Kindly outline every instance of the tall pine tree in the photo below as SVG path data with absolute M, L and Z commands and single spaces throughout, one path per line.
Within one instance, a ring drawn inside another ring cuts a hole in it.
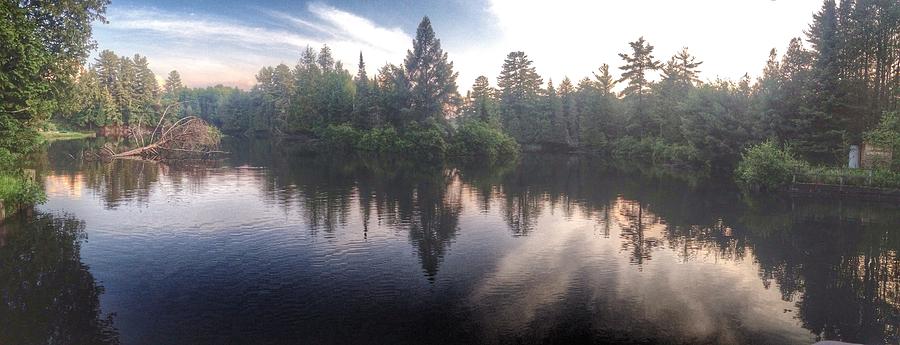
M 453 63 L 448 60 L 448 56 L 441 48 L 440 40 L 436 38 L 429 18 L 427 16 L 422 19 L 417 29 L 416 37 L 413 42 L 413 49 L 407 52 L 404 64 L 408 80 L 410 84 L 410 109 L 415 120 L 423 123 L 431 118 L 442 123 L 452 110 L 452 106 L 458 103 L 458 90 L 456 82 L 457 74 L 453 70 Z
M 540 94 L 543 81 L 534 68 L 531 61 L 524 52 L 519 51 L 509 53 L 503 64 L 498 81 L 498 86 L 500 91 L 501 111 L 501 120 L 504 127 L 517 141 L 525 143 L 535 142 L 539 140 L 540 125 L 535 113 L 539 111 Z

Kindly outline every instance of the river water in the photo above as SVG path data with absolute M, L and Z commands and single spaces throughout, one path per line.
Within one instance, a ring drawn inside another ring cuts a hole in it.
M 448 343 L 807 344 L 820 340 L 897 344 L 900 337 L 900 205 L 781 197 L 761 199 L 743 196 L 732 184 L 648 169 L 611 167 L 602 159 L 582 156 L 525 154 L 514 164 L 441 164 L 330 155 L 303 156 L 288 143 L 237 141 L 224 145 L 233 153 L 224 161 L 165 164 L 134 161 L 94 163 L 77 160 L 82 150 L 96 149 L 102 139 L 53 142 L 31 162 L 44 184 L 48 202 L 0 224 L 0 344 L 351 344 L 358 343 L 407 344 Z

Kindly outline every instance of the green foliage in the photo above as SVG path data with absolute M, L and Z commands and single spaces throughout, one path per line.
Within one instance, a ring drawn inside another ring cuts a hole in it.
M 464 156 L 476 158 L 486 158 L 490 161 L 513 158 L 518 154 L 519 146 L 514 139 L 497 128 L 490 125 L 480 120 L 472 120 L 463 122 L 456 131 L 451 140 L 449 151 L 450 155 L 457 156 Z
M 91 22 L 104 20 L 103 15 L 109 0 L 88 0 L 79 2 L 3 1 L 0 5 L 0 54 L 0 63 L 3 67 L 0 76 L 0 151 L 11 153 L 24 151 L 33 146 L 36 135 L 35 128 L 40 126 L 48 117 L 68 96 L 72 81 L 94 44 L 91 39 Z
M 669 143 L 659 138 L 653 138 L 651 137 L 638 139 L 631 136 L 626 136 L 612 141 L 609 149 L 612 157 L 621 161 L 640 161 L 646 163 L 675 165 L 690 164 L 697 164 L 697 153 L 695 149 L 689 146 L 678 144 Z
M 861 186 L 883 188 L 900 188 L 900 172 L 883 169 L 870 170 L 828 167 L 811 167 L 804 170 L 798 175 L 796 182 L 852 186 Z
M 789 147 L 782 148 L 772 140 L 768 140 L 762 143 L 748 147 L 742 155 L 742 159 L 739 163 L 735 172 L 737 181 L 747 187 L 769 190 L 775 190 L 786 185 L 791 182 L 794 174 L 804 171 L 808 168 L 808 164 L 797 158 Z
M 891 149 L 893 153 L 891 165 L 891 169 L 900 170 L 900 112 L 895 111 L 893 112 L 885 112 L 877 126 L 873 129 L 865 133 L 864 137 L 867 143 L 873 144 L 882 147 Z
M 500 121 L 499 114 L 499 102 L 497 98 L 497 90 L 491 87 L 486 76 L 479 76 L 473 85 L 471 90 L 465 99 L 461 116 L 466 119 L 476 119 L 485 122 L 499 125 Z
M 400 136 L 394 127 L 388 126 L 383 127 L 378 127 L 364 132 L 361 138 L 357 144 L 357 148 L 361 150 L 392 154 L 400 154 L 403 152 L 404 146 L 400 141 Z
M 548 125 L 548 120 L 544 112 L 539 111 L 542 79 L 537 73 L 533 63 L 523 51 L 509 53 L 503 64 L 500 76 L 498 78 L 498 84 L 500 92 L 501 120 L 504 129 L 520 143 L 534 143 L 539 141 L 541 137 L 540 131 Z
M 404 130 L 401 135 L 401 147 L 405 150 L 400 152 L 407 152 L 410 156 L 428 160 L 439 160 L 445 157 L 448 146 L 446 141 L 444 132 L 436 125 L 427 125 L 421 126 L 414 123 Z
M 661 65 L 652 54 L 654 47 L 645 41 L 642 36 L 636 41 L 628 43 L 632 50 L 632 54 L 620 53 L 619 55 L 625 64 L 619 68 L 623 71 L 621 78 L 617 82 L 628 81 L 628 86 L 622 91 L 623 95 L 642 97 L 649 83 L 645 73 L 659 69 Z
M 900 25 L 899 4 L 889 1 L 826 1 L 814 16 L 805 41 L 794 37 L 781 57 L 773 48 L 760 78 L 755 83 L 747 76 L 736 82 L 726 80 L 700 81 L 701 60 L 682 48 L 661 64 L 654 55 L 655 48 L 642 37 L 631 43 L 622 55 L 621 75 L 614 77 L 605 63 L 592 76 L 574 83 L 567 77 L 555 88 L 551 80 L 546 85 L 527 55 L 520 51 L 507 54 L 494 89 L 487 76 L 479 76 L 464 99 L 459 98 L 456 82 L 457 76 L 427 17 L 421 21 L 413 44 L 402 64 L 386 64 L 370 79 L 361 53 L 355 77 L 336 61 L 329 46 L 304 49 L 296 66 L 279 65 L 260 69 L 255 87 L 248 92 L 218 86 L 204 89 L 184 89 L 177 72 L 171 73 L 163 90 L 159 90 L 143 56 L 119 57 L 112 52 L 102 51 L 94 65 L 80 76 L 74 93 L 79 100 L 71 112 L 59 112 L 68 125 L 83 127 L 135 123 L 135 119 L 153 119 L 167 105 L 178 104 L 178 116 L 197 115 L 232 134 L 319 137 L 328 145 L 348 150 L 406 153 L 434 149 L 433 157 L 466 150 L 475 155 L 493 155 L 494 148 L 472 144 L 482 142 L 503 142 L 500 131 L 529 147 L 587 151 L 669 165 L 685 165 L 711 170 L 732 171 L 745 147 L 771 137 L 778 143 L 790 143 L 799 156 L 812 162 L 841 163 L 847 146 L 867 138 L 886 137 L 896 132 L 875 127 L 878 114 L 896 112 L 900 103 L 900 79 L 895 78 L 900 54 L 884 54 L 900 43 L 892 29 Z M 0 120 L 0 131 L 6 126 L 27 136 L 29 130 Z M 451 136 L 449 122 L 457 123 L 461 132 Z M 615 83 L 626 83 L 622 94 L 614 93 Z M 660 81 L 651 77 L 660 69 Z
M 413 49 L 408 51 L 404 62 L 407 78 L 411 83 L 409 105 L 415 121 L 423 123 L 429 120 L 437 120 L 442 123 L 447 116 L 446 109 L 450 106 L 455 106 L 458 102 L 459 95 L 457 89 L 456 79 L 458 75 L 453 69 L 453 63 L 449 61 L 447 53 L 442 50 L 440 40 L 436 38 L 429 18 L 427 16 L 422 19 L 417 29 L 416 37 L 413 42 Z
M 6 212 L 14 211 L 14 208 L 24 205 L 30 205 L 45 202 L 45 195 L 42 186 L 37 183 L 32 179 L 27 177 L 21 173 L 0 173 L 0 205 L 6 208 Z
M 43 141 L 67 140 L 80 139 L 95 137 L 97 133 L 91 132 L 80 132 L 58 131 L 44 131 L 40 132 L 40 136 Z
M 345 152 L 351 152 L 357 148 L 363 136 L 362 132 L 347 124 L 341 124 L 337 125 L 329 125 L 319 132 L 319 136 L 323 143 L 329 150 Z
M 438 160 L 443 158 L 448 151 L 448 147 L 441 129 L 436 126 L 421 126 L 414 124 L 400 132 L 391 127 L 376 128 L 369 130 L 359 130 L 348 124 L 328 125 L 319 131 L 318 135 L 325 151 L 350 153 L 355 151 L 368 152 L 380 154 L 400 154 L 418 159 L 429 160 Z
M 865 134 L 865 138 L 867 142 L 880 146 L 897 148 L 900 147 L 900 112 L 885 112 L 882 117 L 879 123 L 876 127 Z

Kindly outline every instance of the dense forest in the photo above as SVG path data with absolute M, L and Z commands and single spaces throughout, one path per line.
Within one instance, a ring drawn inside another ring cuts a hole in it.
M 64 110 L 58 118 L 83 129 L 153 121 L 165 104 L 176 103 L 182 115 L 198 115 L 230 134 L 326 138 L 339 146 L 379 147 L 378 139 L 419 131 L 428 132 L 409 139 L 429 142 L 421 150 L 441 150 L 452 146 L 452 137 L 473 134 L 469 143 L 478 143 L 506 133 L 526 148 L 598 152 L 623 158 L 702 167 L 733 167 L 745 147 L 769 139 L 788 144 L 805 159 L 820 163 L 842 162 L 850 145 L 861 143 L 866 132 L 880 127 L 895 130 L 900 93 L 900 4 L 894 1 L 826 1 L 814 17 L 805 37 L 792 39 L 780 55 L 774 48 L 759 78 L 701 81 L 702 60 L 685 48 L 660 61 L 652 44 L 641 38 L 629 43 L 630 51 L 621 53 L 617 76 L 615 68 L 603 63 L 589 78 L 544 81 L 525 52 L 512 52 L 506 57 L 494 88 L 487 76 L 478 77 L 465 96 L 459 95 L 453 65 L 444 53 L 427 17 L 421 22 L 412 48 L 401 65 L 387 64 L 372 78 L 368 77 L 362 52 L 355 76 L 333 57 L 329 47 L 303 50 L 296 66 L 263 67 L 256 76 L 257 84 L 249 92 L 222 86 L 193 89 L 182 87 L 177 72 L 172 72 L 160 91 L 144 57 L 117 57 L 107 50 L 78 78 L 76 108 Z
M 66 70 L 48 71 L 41 59 L 34 61 L 32 81 L 14 80 L 4 73 L 3 141 L 0 145 L 8 153 L 47 121 L 75 130 L 153 125 L 166 110 L 185 116 L 199 116 L 229 134 L 299 138 L 321 141 L 331 149 L 390 151 L 439 156 L 450 154 L 503 156 L 522 148 L 590 152 L 653 163 L 731 170 L 746 147 L 769 140 L 789 147 L 804 160 L 833 165 L 843 161 L 849 146 L 872 138 L 887 146 L 900 144 L 900 123 L 897 112 L 900 101 L 900 2 L 868 0 L 825 0 L 803 37 L 793 38 L 781 53 L 773 48 L 758 79 L 746 75 L 739 80 L 701 80 L 703 61 L 684 48 L 665 60 L 643 36 L 629 43 L 630 50 L 619 54 L 621 61 L 604 63 L 588 78 L 553 81 L 540 76 L 526 52 L 509 52 L 493 86 L 487 76 L 478 77 L 464 96 L 458 92 L 457 75 L 427 17 L 419 24 L 412 48 L 402 63 L 382 65 L 375 76 L 368 77 L 362 52 L 355 74 L 334 58 L 329 47 L 303 49 L 295 66 L 281 65 L 261 68 L 250 91 L 227 87 L 186 88 L 173 70 L 161 87 L 144 56 L 126 57 L 105 50 L 85 68 L 77 69 L 91 45 L 89 20 L 102 19 L 103 0 L 74 9 L 48 8 L 29 2 L 3 5 L 28 24 L 5 34 L 33 38 L 18 47 L 4 47 L 6 56 L 42 56 L 27 49 L 42 50 Z M 59 15 L 61 10 L 79 11 L 71 28 L 41 27 L 29 17 Z M 74 39 L 73 47 L 57 47 L 56 40 Z M 62 29 L 78 33 L 69 36 L 49 31 Z

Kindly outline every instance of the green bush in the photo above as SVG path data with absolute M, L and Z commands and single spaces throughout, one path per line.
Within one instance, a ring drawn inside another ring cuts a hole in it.
M 482 157 L 492 160 L 508 158 L 513 158 L 518 154 L 519 148 L 518 143 L 511 137 L 500 130 L 480 120 L 473 120 L 462 123 L 452 138 L 449 150 L 450 155 L 466 157 Z
M 434 126 L 421 127 L 414 123 L 403 131 L 399 147 L 402 148 L 402 152 L 418 159 L 437 160 L 444 158 L 447 148 L 447 144 L 444 138 L 444 134 L 438 127 Z
M 360 151 L 377 153 L 400 154 L 419 159 L 431 160 L 443 158 L 447 150 L 447 145 L 442 131 L 434 126 L 423 127 L 416 125 L 412 125 L 399 132 L 392 127 L 378 128 L 367 130 L 359 130 L 347 124 L 330 125 L 317 132 L 321 143 L 321 148 L 329 151 L 347 153 Z
M 7 211 L 12 211 L 13 208 L 25 205 L 31 205 L 43 202 L 45 198 L 44 192 L 41 186 L 31 179 L 27 178 L 22 173 L 0 173 L 0 204 L 7 208 Z
M 319 132 L 319 136 L 326 149 L 334 151 L 349 152 L 357 148 L 359 142 L 363 136 L 360 131 L 347 124 L 341 124 L 339 125 L 330 125 L 326 127 Z
M 742 155 L 742 159 L 738 164 L 735 173 L 736 180 L 744 186 L 768 190 L 774 190 L 784 186 L 791 182 L 793 175 L 797 172 L 808 169 L 808 164 L 796 158 L 788 147 L 782 148 L 771 139 L 762 143 L 748 147 Z
M 365 131 L 361 138 L 357 143 L 357 149 L 363 151 L 369 151 L 383 153 L 398 153 L 402 152 L 404 148 L 401 145 L 401 139 L 396 130 L 392 127 L 381 127 Z
M 638 139 L 630 136 L 627 136 L 614 140 L 611 144 L 610 152 L 613 158 L 621 160 L 630 161 L 639 160 L 652 163 L 685 164 L 689 165 L 698 163 L 698 158 L 697 150 L 690 146 L 666 142 L 666 141 L 660 138 L 644 138 Z
M 885 112 L 882 117 L 877 127 L 865 133 L 864 135 L 866 142 L 879 146 L 892 149 L 894 153 L 890 168 L 896 169 L 900 169 L 900 112 Z

